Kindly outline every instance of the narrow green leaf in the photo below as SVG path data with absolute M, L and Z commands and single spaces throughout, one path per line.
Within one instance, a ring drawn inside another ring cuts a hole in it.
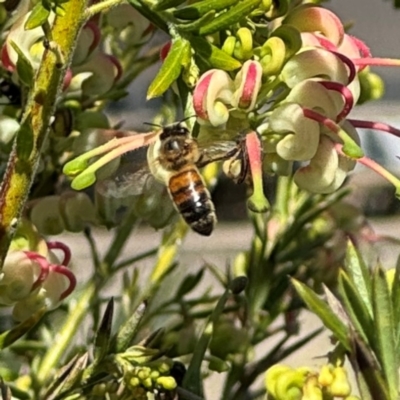
M 16 148 L 17 154 L 20 160 L 24 160 L 24 161 L 28 160 L 32 152 L 34 144 L 34 140 L 33 131 L 31 124 L 31 119 L 29 115 L 23 122 L 20 127 L 17 133 L 16 138 Z
M 108 303 L 100 324 L 96 334 L 95 343 L 95 357 L 96 361 L 101 360 L 108 353 L 111 336 L 112 324 L 113 317 L 114 311 L 114 301 L 112 297 Z
M 182 387 L 199 396 L 203 396 L 202 380 L 201 375 L 201 365 L 213 334 L 213 327 L 220 316 L 230 295 L 229 287 L 223 294 L 219 300 L 210 318 L 206 323 L 205 327 L 197 343 L 190 363 L 186 372 L 182 383 Z
M 173 11 L 174 17 L 182 19 L 196 20 L 211 11 L 218 12 L 237 3 L 239 0 L 203 0 L 189 5 Z
M 361 256 L 351 241 L 349 240 L 347 245 L 347 249 L 345 263 L 345 269 L 349 276 L 353 284 L 356 288 L 371 317 L 373 315 L 371 299 L 371 282 L 370 273 Z
M 394 0 L 394 4 L 393 2 L 395 8 L 400 8 L 400 0 Z
M 35 72 L 29 60 L 15 42 L 11 41 L 12 46 L 18 55 L 18 59 L 16 67 L 19 78 L 23 84 L 30 88 L 33 85 Z
M 35 326 L 40 320 L 47 311 L 46 307 L 43 307 L 35 313 L 30 317 L 12 329 L 1 334 L 0 337 L 0 349 L 3 349 L 9 346 L 17 340 Z
M 244 0 L 239 2 L 234 6 L 227 11 L 223 13 L 216 17 L 213 21 L 206 25 L 202 27 L 199 31 L 200 35 L 206 35 L 214 33 L 225 29 L 237 23 L 248 15 L 252 11 L 257 8 L 261 1 L 262 0 Z
M 241 63 L 237 60 L 215 46 L 210 43 L 206 40 L 200 37 L 194 37 L 189 40 L 195 52 L 195 54 L 203 58 L 209 64 L 214 68 L 222 69 L 226 71 L 232 71 L 241 67 Z
M 63 367 L 57 372 L 50 385 L 46 388 L 46 392 L 43 397 L 47 400 L 66 399 L 65 393 L 74 387 L 74 386 L 82 376 L 82 374 L 87 365 L 89 357 L 89 355 L 86 351 L 83 355 L 77 354 Z
M 349 338 L 347 326 L 343 322 L 330 308 L 327 304 L 317 296 L 318 295 L 305 285 L 295 279 L 291 279 L 292 283 L 301 299 L 305 302 L 308 308 L 320 318 L 323 323 L 334 335 L 344 347 L 348 350 L 351 348 Z
M 138 331 L 140 323 L 146 310 L 146 306 L 143 302 L 136 310 L 133 315 L 129 318 L 115 336 L 111 347 L 118 353 L 125 351 L 128 347 L 132 345 L 132 341 Z
M 190 46 L 187 40 L 180 38 L 173 41 L 169 52 L 155 78 L 152 83 L 151 83 L 147 93 L 147 99 L 149 99 L 160 96 L 166 91 L 179 76 L 182 68 L 182 61 L 187 58 L 187 53 L 190 49 Z
M 166 10 L 173 7 L 176 7 L 182 4 L 186 0 L 160 0 L 156 2 L 152 8 L 155 11 L 161 11 Z
M 376 358 L 375 354 L 368 344 L 365 343 L 359 335 L 355 331 L 351 331 L 352 350 L 348 354 L 350 362 L 360 383 L 360 393 L 366 391 L 370 393 L 370 396 L 365 396 L 367 400 L 369 398 L 383 400 L 392 400 L 389 394 L 386 382 L 383 376 L 383 372 Z
M 339 271 L 338 290 L 342 301 L 345 307 L 347 314 L 355 328 L 359 333 L 364 341 L 368 343 L 374 342 L 375 334 L 372 317 L 369 313 L 367 308 L 357 289 L 346 273 L 342 270 Z
M 199 29 L 206 24 L 214 19 L 216 13 L 213 9 L 206 14 L 196 20 L 193 21 L 189 23 L 181 23 L 177 25 L 176 24 L 177 28 L 180 32 L 198 32 Z
M 382 367 L 389 389 L 390 395 L 393 400 L 398 399 L 398 373 L 397 356 L 395 352 L 395 343 L 392 305 L 388 286 L 385 273 L 379 265 L 375 270 L 373 276 L 373 306 L 375 325 L 375 342 L 377 345 L 377 357 Z
M 50 13 L 49 9 L 46 9 L 41 2 L 38 2 L 33 8 L 26 22 L 25 23 L 25 30 L 29 30 L 33 29 L 42 25 L 46 22 L 48 18 Z
M 195 288 L 202 278 L 204 274 L 204 268 L 202 268 L 195 274 L 188 274 L 182 282 L 179 287 L 175 296 L 179 300 L 185 295 L 191 291 Z

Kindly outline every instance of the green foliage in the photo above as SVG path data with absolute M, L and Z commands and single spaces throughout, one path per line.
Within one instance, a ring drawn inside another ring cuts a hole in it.
M 318 296 L 304 285 L 294 281 L 294 285 L 299 295 L 311 310 L 317 314 L 343 347 L 356 373 L 363 399 L 368 398 L 396 399 L 398 395 L 398 370 L 400 366 L 397 351 L 398 344 L 397 339 L 399 322 L 393 311 L 398 307 L 397 299 L 392 298 L 396 281 L 389 280 L 388 276 L 390 272 L 385 272 L 379 264 L 375 267 L 372 275 L 354 246 L 349 241 L 345 268 L 340 271 L 337 297 L 331 293 L 327 298 L 329 303 L 323 302 Z M 394 275 L 399 275 L 399 262 Z M 341 321 L 337 318 L 339 312 Z

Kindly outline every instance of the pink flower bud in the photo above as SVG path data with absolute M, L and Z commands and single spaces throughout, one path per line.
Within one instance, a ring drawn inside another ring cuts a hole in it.
M 193 97 L 193 106 L 200 123 L 208 123 L 214 126 L 221 126 L 225 124 L 229 117 L 229 111 L 227 105 L 231 104 L 233 99 L 234 84 L 228 74 L 224 71 L 216 69 L 211 69 L 201 76 L 194 90 Z
M 236 76 L 235 81 L 235 85 L 237 89 L 235 90 L 232 104 L 236 107 L 245 111 L 249 111 L 253 109 L 257 100 L 257 96 L 261 86 L 262 76 L 262 68 L 261 64 L 257 61 L 251 60 L 247 60 L 243 65 L 241 69 Z

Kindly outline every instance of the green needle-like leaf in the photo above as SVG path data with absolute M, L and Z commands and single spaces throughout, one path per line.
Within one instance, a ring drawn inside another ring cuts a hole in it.
M 44 24 L 47 20 L 50 14 L 50 11 L 44 7 L 43 6 L 42 2 L 39 1 L 33 8 L 25 24 L 25 28 L 26 30 L 30 30 L 40 26 Z
M 179 76 L 181 72 L 183 60 L 187 60 L 187 52 L 190 51 L 190 46 L 188 41 L 182 38 L 178 38 L 173 41 L 169 52 L 155 78 L 148 89 L 147 95 L 147 99 L 149 99 L 160 96 L 166 91 Z
M 14 328 L 1 334 L 0 337 L 0 349 L 3 349 L 9 346 L 17 340 L 35 326 L 46 312 L 47 311 L 46 307 L 43 307 L 29 318 L 22 322 Z
M 132 345 L 132 342 L 139 328 L 140 323 L 143 317 L 146 308 L 145 304 L 141 304 L 136 310 L 132 316 L 128 319 L 119 331 L 114 339 L 112 346 L 116 353 L 125 351 L 128 347 Z
M 373 315 L 371 299 L 371 282 L 370 273 L 361 256 L 351 241 L 348 241 L 345 264 L 345 269 L 353 284 L 357 289 L 358 293 L 366 307 L 371 317 Z
M 202 278 L 204 274 L 204 268 L 202 268 L 195 274 L 188 274 L 182 282 L 179 287 L 175 296 L 178 299 L 182 299 L 182 297 L 191 291 L 195 288 Z
M 28 116 L 21 125 L 17 133 L 16 142 L 17 156 L 22 160 L 28 160 L 30 157 L 33 149 L 34 143 L 34 136 L 30 116 Z
M 232 71 L 237 69 L 241 67 L 241 63 L 237 60 L 204 39 L 199 37 L 194 37 L 189 40 L 195 52 L 195 56 L 201 57 L 204 61 L 214 68 L 222 69 L 226 71 Z
M 204 15 L 211 11 L 217 12 L 233 5 L 238 2 L 235 0 L 202 0 L 204 1 L 199 1 L 182 8 L 178 9 L 173 12 L 174 17 L 182 19 L 196 20 L 200 18 Z
M 200 35 L 206 35 L 214 33 L 225 29 L 237 23 L 255 9 L 256 9 L 261 2 L 261 0 L 244 0 L 239 2 L 234 6 L 227 11 L 222 13 L 211 22 L 202 27 L 199 31 Z
M 347 350 L 351 349 L 347 326 L 343 322 L 331 309 L 326 303 L 317 296 L 318 295 L 305 285 L 295 279 L 292 279 L 292 283 L 301 299 L 305 302 L 308 308 L 320 318 L 323 323 L 334 335 Z
M 100 360 L 108 353 L 111 335 L 113 315 L 114 313 L 114 301 L 112 297 L 108 303 L 102 319 L 96 335 L 95 342 L 95 346 L 96 350 L 95 355 L 96 361 Z
M 204 330 L 196 345 L 192 358 L 185 375 L 182 385 L 183 388 L 188 390 L 194 394 L 199 396 L 203 395 L 202 381 L 201 376 L 201 365 L 205 354 L 213 334 L 214 325 L 218 320 L 224 309 L 226 303 L 233 290 L 237 290 L 238 286 L 243 286 L 243 277 L 238 277 L 238 281 L 234 280 L 230 283 L 230 287 L 228 287 L 219 300 L 208 322 L 207 322 Z
M 33 85 L 35 73 L 31 63 L 22 50 L 18 46 L 15 42 L 11 41 L 12 46 L 18 55 L 18 60 L 16 66 L 19 78 L 23 84 L 30 88 Z
M 375 342 L 377 346 L 377 356 L 383 370 L 388 386 L 391 398 L 394 400 L 398 399 L 398 373 L 397 356 L 395 352 L 395 339 L 394 334 L 395 330 L 393 322 L 393 313 L 391 299 L 385 273 L 379 266 L 374 270 L 373 283 L 373 305 L 375 324 Z
M 375 334 L 372 317 L 369 312 L 358 291 L 358 288 L 353 283 L 344 271 L 339 271 L 339 282 L 338 288 L 341 299 L 349 316 L 352 323 L 365 342 L 369 343 L 374 342 Z

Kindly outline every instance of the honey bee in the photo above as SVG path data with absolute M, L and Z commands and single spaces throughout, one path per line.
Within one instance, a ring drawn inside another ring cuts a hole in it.
M 147 169 L 156 180 L 164 184 L 176 209 L 193 231 L 205 236 L 210 236 L 217 222 L 214 204 L 199 169 L 210 163 L 240 157 L 243 149 L 240 141 L 226 141 L 215 143 L 209 146 L 200 147 L 196 139 L 192 137 L 190 131 L 182 123 L 178 122 L 162 128 L 157 138 L 147 149 Z M 107 185 L 108 189 L 112 188 L 123 191 L 126 195 L 129 186 L 128 192 L 138 194 L 142 185 L 138 185 L 138 179 L 146 180 L 146 175 L 143 169 L 136 168 L 136 172 L 130 176 L 126 173 Z

